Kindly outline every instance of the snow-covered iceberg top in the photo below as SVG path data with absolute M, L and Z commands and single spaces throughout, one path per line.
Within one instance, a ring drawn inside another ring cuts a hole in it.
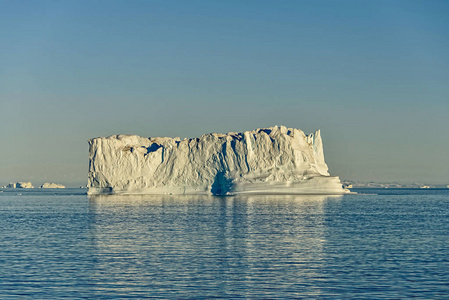
M 145 138 L 134 135 L 117 135 L 89 139 L 89 165 L 88 182 L 89 194 L 209 194 L 220 195 L 250 193 L 283 194 L 341 194 L 350 192 L 342 188 L 339 178 L 330 176 L 324 158 L 322 141 L 319 130 L 306 136 L 302 130 L 276 126 L 241 133 L 205 134 L 199 138 L 186 139 L 161 137 Z

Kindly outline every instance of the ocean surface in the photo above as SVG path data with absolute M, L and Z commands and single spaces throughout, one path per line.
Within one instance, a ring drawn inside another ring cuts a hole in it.
M 449 299 L 449 189 L 352 189 L 362 194 L 336 197 L 318 196 L 275 196 L 271 195 L 223 197 L 173 196 L 100 196 L 88 198 L 83 189 L 43 190 L 8 189 L 0 193 L 0 299 L 101 299 L 122 298 L 207 299 L 220 298 L 281 299 Z

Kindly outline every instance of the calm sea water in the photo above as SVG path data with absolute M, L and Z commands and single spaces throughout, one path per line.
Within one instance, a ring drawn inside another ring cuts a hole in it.
M 42 299 L 79 298 L 99 299 L 147 297 L 181 299 L 238 298 L 270 299 L 283 298 L 338 299 L 449 299 L 449 189 L 418 190 L 357 190 L 369 194 L 349 195 L 340 197 L 308 196 L 185 197 L 171 196 L 105 196 L 90 198 L 80 189 L 60 190 L 11 190 L 0 193 L 0 299 Z

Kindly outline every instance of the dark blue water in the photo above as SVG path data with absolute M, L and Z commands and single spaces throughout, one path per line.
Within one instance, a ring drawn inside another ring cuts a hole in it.
M 185 197 L 167 196 L 144 196 L 126 197 L 108 196 L 88 198 L 81 189 L 44 191 L 12 190 L 0 193 L 0 299 L 40 299 L 81 298 L 98 299 L 147 297 L 181 299 L 238 298 L 383 299 L 449 299 L 449 190 L 361 190 L 371 195 L 349 195 L 341 197 L 308 196 Z

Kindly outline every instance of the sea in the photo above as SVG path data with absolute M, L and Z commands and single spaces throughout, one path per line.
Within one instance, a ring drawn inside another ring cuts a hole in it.
M 298 299 L 449 299 L 449 189 L 352 189 L 356 194 L 337 196 L 310 195 L 306 196 L 259 195 L 217 197 L 199 196 L 88 196 L 85 189 L 5 189 L 0 192 L 0 299 Z

